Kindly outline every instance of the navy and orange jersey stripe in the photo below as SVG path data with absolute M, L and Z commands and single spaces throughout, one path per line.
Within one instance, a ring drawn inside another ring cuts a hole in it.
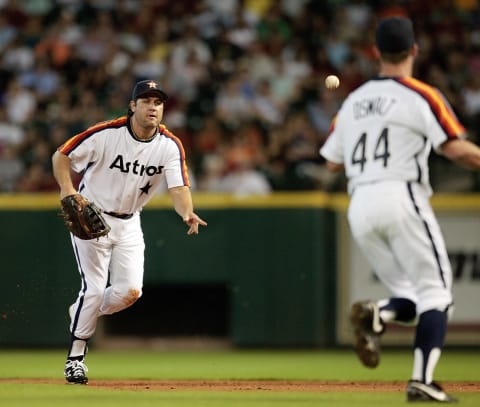
M 448 103 L 444 99 L 442 95 L 433 87 L 421 81 L 411 77 L 405 77 L 403 78 L 397 78 L 396 81 L 402 85 L 414 91 L 422 97 L 429 105 L 439 124 L 447 135 L 449 139 L 458 137 L 466 132 L 466 130 L 463 125 L 459 122 L 455 114 L 451 109 Z
M 188 169 L 186 161 L 186 156 L 184 148 L 181 140 L 168 130 L 164 125 L 160 125 L 159 129 L 161 133 L 173 141 L 174 141 L 178 148 L 180 153 L 181 163 L 181 168 L 182 176 L 185 186 L 190 186 L 190 182 L 188 174 Z
M 338 113 L 334 115 L 330 123 L 329 130 L 328 128 L 327 136 L 331 134 L 334 131 L 337 117 Z
M 64 154 L 68 155 L 79 145 L 84 141 L 96 133 L 103 130 L 110 128 L 118 128 L 127 125 L 127 116 L 123 116 L 118 118 L 111 120 L 98 123 L 89 128 L 82 132 L 72 137 L 59 147 L 58 150 Z

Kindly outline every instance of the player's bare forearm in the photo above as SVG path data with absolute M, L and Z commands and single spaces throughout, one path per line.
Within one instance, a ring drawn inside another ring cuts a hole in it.
M 189 226 L 189 230 L 187 232 L 188 235 L 194 234 L 198 234 L 199 225 L 207 226 L 206 222 L 193 212 L 193 204 L 191 195 L 189 187 L 182 186 L 180 187 L 175 187 L 168 190 L 172 200 L 174 207 L 175 211 L 182 217 L 183 222 Z
M 445 143 L 442 146 L 442 152 L 446 157 L 460 166 L 470 170 L 480 170 L 480 148 L 475 144 L 467 140 L 463 139 L 456 139 Z
M 52 163 L 53 173 L 56 180 L 60 188 L 60 199 L 68 195 L 74 194 L 77 192 L 73 184 L 70 171 L 71 167 L 70 164 L 70 160 L 67 156 L 57 150 L 52 157 Z
M 344 171 L 344 165 L 330 161 L 326 161 L 326 168 L 331 172 L 336 173 Z
M 179 187 L 175 187 L 168 190 L 172 200 L 174 207 L 175 211 L 183 218 L 189 213 L 193 212 L 193 205 L 190 190 L 187 186 L 181 186 Z

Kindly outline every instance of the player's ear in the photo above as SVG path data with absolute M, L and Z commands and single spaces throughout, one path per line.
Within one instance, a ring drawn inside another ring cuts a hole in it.
M 419 49 L 418 45 L 415 43 L 412 47 L 410 52 L 413 57 L 416 57 L 418 53 Z
M 134 112 L 135 111 L 136 103 L 134 100 L 131 100 L 129 103 L 129 107 L 132 112 Z
M 376 47 L 378 46 L 374 46 L 373 49 L 373 55 L 376 60 L 379 60 L 381 56 L 381 54 L 378 48 Z

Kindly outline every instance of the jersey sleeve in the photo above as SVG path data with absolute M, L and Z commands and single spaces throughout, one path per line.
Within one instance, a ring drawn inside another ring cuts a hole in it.
M 170 140 L 169 146 L 168 159 L 164 169 L 167 188 L 171 188 L 181 186 L 186 186 L 190 187 L 190 182 L 188 174 L 185 151 L 182 143 L 180 139 L 174 135 L 164 127 L 161 128 L 163 134 Z
M 404 78 L 398 81 L 405 86 L 418 93 L 427 104 L 429 108 L 424 110 L 428 113 L 424 115 L 424 127 L 423 132 L 430 140 L 434 149 L 437 151 L 442 144 L 450 139 L 461 138 L 465 137 L 466 133 L 466 129 L 459 121 L 449 103 L 441 92 L 437 89 L 431 86 L 413 78 Z
M 71 166 L 73 170 L 80 173 L 88 167 L 91 163 L 96 161 L 101 155 L 104 148 L 104 137 L 102 137 L 108 129 L 121 127 L 126 125 L 128 119 L 125 115 L 116 119 L 97 123 L 84 131 L 70 138 L 62 145 L 57 150 L 68 156 L 71 161 Z
M 458 138 L 466 138 L 466 132 L 465 128 L 461 125 L 451 107 L 449 103 L 445 98 L 442 93 L 436 90 L 439 100 L 439 112 L 437 122 L 442 129 L 445 135 L 444 137 L 432 138 L 432 144 L 435 150 L 438 151 L 440 147 L 445 141 Z
M 338 122 L 337 119 L 337 114 L 333 119 L 330 127 L 328 136 L 326 141 L 320 149 L 320 155 L 324 157 L 327 160 L 341 165 L 344 161 L 344 153 L 343 142 L 337 127 Z
M 86 169 L 89 164 L 97 160 L 99 149 L 98 143 L 99 137 L 94 137 L 93 134 L 88 135 L 83 132 L 71 138 L 58 148 L 59 151 L 69 157 L 71 161 L 71 167 L 75 172 L 80 173 Z

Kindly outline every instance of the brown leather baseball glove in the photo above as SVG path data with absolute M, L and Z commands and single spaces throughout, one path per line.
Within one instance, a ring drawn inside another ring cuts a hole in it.
M 111 229 L 101 213 L 101 210 L 92 202 L 88 200 L 80 194 L 75 194 L 64 197 L 61 201 L 61 215 L 63 218 L 66 226 L 71 233 L 81 239 L 88 240 L 107 235 Z

